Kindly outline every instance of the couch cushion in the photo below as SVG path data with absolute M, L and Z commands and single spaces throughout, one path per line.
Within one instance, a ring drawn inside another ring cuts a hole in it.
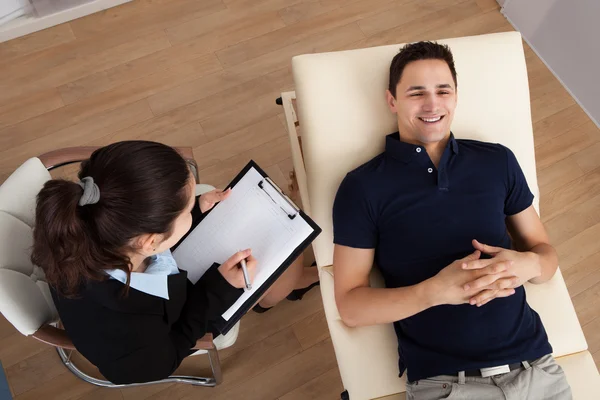
M 566 375 L 568 381 L 571 387 L 574 400 L 595 400 L 600 399 L 600 377 L 592 356 L 587 350 L 579 353 L 563 357 L 557 358 L 556 361 L 563 369 Z
M 587 343 L 582 329 L 580 325 L 564 280 L 559 269 L 553 278 L 544 284 L 538 285 L 527 283 L 525 285 L 528 303 L 540 316 L 547 332 L 549 341 L 553 348 L 553 356 L 558 357 L 582 351 L 587 349 Z
M 42 188 L 45 182 L 52 177 L 38 158 L 31 158 L 23 164 L 12 174 L 7 179 L 0 187 L 0 211 L 3 211 L 16 217 L 27 224 L 32 227 L 34 222 L 35 212 L 36 196 Z

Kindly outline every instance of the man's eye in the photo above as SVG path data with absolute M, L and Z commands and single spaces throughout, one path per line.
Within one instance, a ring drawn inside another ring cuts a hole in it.
M 449 92 L 447 91 L 442 91 L 438 93 L 444 95 L 449 94 Z
M 422 93 L 414 93 L 409 96 L 411 97 L 422 96 Z

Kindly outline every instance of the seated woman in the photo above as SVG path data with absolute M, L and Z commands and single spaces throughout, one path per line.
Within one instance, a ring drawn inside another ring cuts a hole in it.
M 197 340 L 209 332 L 219 335 L 213 323 L 243 293 L 244 279 L 238 264 L 245 259 L 252 280 L 257 262 L 249 249 L 236 253 L 220 266 L 215 265 L 194 285 L 188 280 L 186 271 L 179 270 L 170 251 L 201 216 L 229 193 L 215 190 L 195 199 L 195 182 L 185 160 L 171 147 L 153 142 L 129 141 L 112 144 L 97 150 L 80 166 L 79 183 L 63 180 L 49 180 L 38 195 L 32 261 L 44 269 L 58 313 L 65 328 L 78 351 L 97 367 L 106 378 L 114 383 L 133 383 L 160 380 L 172 374 L 186 356 L 190 355 Z M 308 286 L 318 279 L 315 269 L 304 269 L 300 257 L 282 275 L 261 300 L 263 308 L 273 306 L 296 288 Z

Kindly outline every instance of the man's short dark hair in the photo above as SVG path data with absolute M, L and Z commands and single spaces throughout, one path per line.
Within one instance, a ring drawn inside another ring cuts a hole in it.
M 395 99 L 396 96 L 396 87 L 401 78 L 403 71 L 408 64 L 415 61 L 434 59 L 442 60 L 446 62 L 451 72 L 456 89 L 457 85 L 457 77 L 452 52 L 448 46 L 429 41 L 423 41 L 405 45 L 393 59 L 390 66 L 389 85 L 389 90 Z

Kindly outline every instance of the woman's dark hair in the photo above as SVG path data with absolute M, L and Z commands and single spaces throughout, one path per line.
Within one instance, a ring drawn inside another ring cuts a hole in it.
M 92 177 L 100 192 L 100 199 L 96 204 L 78 205 L 84 189 L 77 183 L 65 180 L 49 180 L 37 196 L 32 262 L 43 269 L 48 283 L 63 296 L 72 297 L 76 296 L 82 284 L 89 280 L 103 280 L 107 276 L 103 271 L 109 269 L 121 269 L 127 274 L 126 293 L 130 279 L 130 259 L 125 253 L 132 250 L 130 241 L 139 235 L 153 233 L 170 235 L 174 221 L 187 206 L 190 194 L 188 187 L 190 172 L 186 162 L 176 150 L 163 144 L 145 141 L 126 141 L 109 145 L 94 151 L 90 158 L 81 164 L 79 178 Z
M 408 64 L 415 61 L 434 59 L 442 60 L 446 62 L 450 70 L 454 81 L 455 87 L 457 87 L 457 77 L 452 52 L 448 46 L 429 41 L 423 41 L 405 45 L 393 59 L 390 66 L 389 83 L 388 89 L 395 99 L 396 95 L 396 87 L 401 78 L 403 71 Z

